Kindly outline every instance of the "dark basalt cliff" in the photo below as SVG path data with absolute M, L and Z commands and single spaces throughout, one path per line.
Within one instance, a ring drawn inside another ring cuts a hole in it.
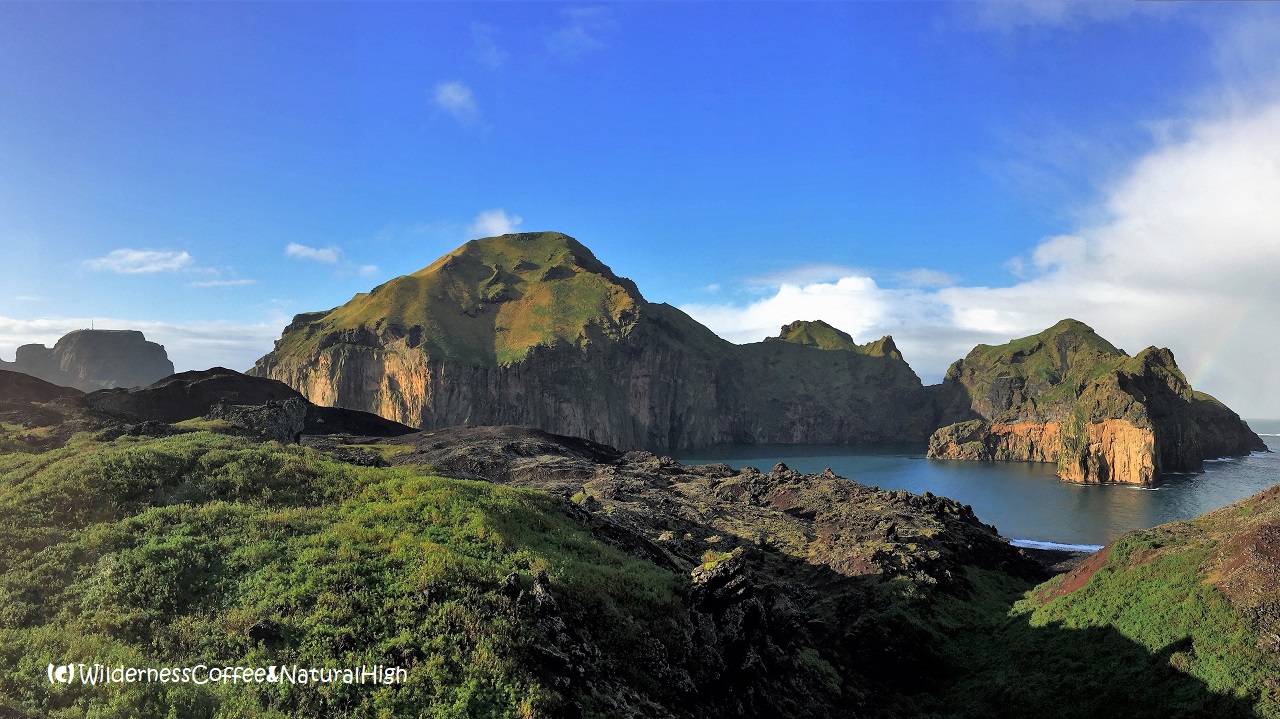
M 967 401 L 971 419 L 941 428 L 930 439 L 928 455 L 935 458 L 1056 462 L 1061 478 L 1079 482 L 1151 483 L 1163 472 L 1199 471 L 1203 459 L 1266 450 L 1265 445 L 1236 414 L 1207 394 L 1194 391 L 1177 366 L 1170 350 L 1149 347 L 1132 358 L 1080 322 L 1066 319 L 1043 332 L 996 347 L 981 345 L 951 366 L 938 393 L 956 405 Z
M 297 315 L 271 353 L 260 359 L 249 374 L 281 380 L 317 404 L 359 409 L 427 430 L 456 425 L 524 424 L 624 447 L 676 450 L 726 443 L 842 443 L 923 440 L 936 425 L 920 382 L 888 337 L 863 347 L 825 323 L 795 323 L 773 341 L 733 346 L 671 305 L 646 302 L 632 281 L 617 276 L 574 239 L 558 233 L 528 233 L 472 241 L 419 272 L 390 281 L 330 311 Z
M 52 349 L 39 344 L 29 344 L 18 347 L 14 363 L 0 361 L 0 370 L 21 372 L 55 384 L 87 391 L 107 388 L 144 386 L 174 373 L 174 367 L 162 345 L 147 341 L 141 332 L 130 330 L 78 330 L 61 337 Z

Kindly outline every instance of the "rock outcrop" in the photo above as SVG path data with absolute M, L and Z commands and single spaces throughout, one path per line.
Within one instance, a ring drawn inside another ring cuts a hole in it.
M 719 717 L 812 717 L 897 715 L 875 701 L 897 691 L 918 691 L 920 674 L 941 669 L 932 639 L 919 625 L 885 606 L 886 597 L 907 586 L 917 603 L 969 598 L 975 590 L 972 578 L 995 575 L 1016 583 L 1043 579 L 1042 569 L 975 516 L 970 507 L 939 496 L 875 489 L 828 472 L 803 475 L 779 463 L 770 471 L 721 465 L 691 466 L 645 451 L 622 452 L 601 444 L 524 427 L 456 427 L 381 440 L 393 466 L 425 466 L 440 474 L 548 492 L 596 538 L 687 579 L 682 605 L 672 611 L 679 630 L 647 652 L 645 670 L 661 688 L 647 694 L 679 697 L 680 715 Z M 617 669 L 601 672 L 598 643 L 567 616 L 551 585 L 534 573 L 531 588 L 517 574 L 502 581 L 502 591 L 530 608 L 542 637 L 530 662 L 536 673 L 569 693 L 586 685 L 600 691 L 616 681 Z M 644 710 L 609 712 L 619 716 L 666 716 L 668 709 L 640 704 Z M 305 446 L 324 447 L 305 437 Z
M 305 429 L 308 403 L 298 397 L 285 400 L 271 400 L 264 404 L 254 405 L 234 405 L 221 401 L 214 405 L 206 416 L 207 419 L 224 421 L 235 427 L 249 431 L 266 439 L 276 441 L 283 444 L 298 443 Z
M 367 413 L 354 410 L 315 406 L 291 388 L 277 381 L 246 375 L 226 368 L 216 367 L 207 370 L 179 373 L 144 388 L 102 390 L 81 396 L 71 401 L 98 416 L 126 421 L 155 421 L 169 423 L 204 417 L 221 419 L 282 441 L 295 442 L 298 434 L 356 434 L 372 436 L 394 436 L 414 431 L 410 427 Z
M 674 307 L 646 301 L 631 281 L 617 276 L 578 241 L 558 233 L 525 233 L 472 241 L 418 272 L 392 280 L 331 311 L 299 314 L 249 374 L 283 381 L 316 404 L 358 409 L 424 429 L 461 425 L 528 425 L 620 446 L 670 451 L 728 443 L 846 443 L 924 440 L 936 425 L 921 383 L 888 337 L 864 347 L 823 322 L 789 324 L 776 340 L 733 346 Z
M 243 433 L 287 443 L 297 442 L 300 435 L 357 435 L 388 438 L 413 432 L 412 428 L 361 411 L 315 406 L 278 381 L 247 376 L 224 367 L 176 374 L 145 388 L 99 390 L 89 393 L 52 384 L 24 374 L 0 370 L 0 420 L 38 431 L 22 440 L 33 449 L 41 450 L 62 445 L 75 432 L 94 431 L 110 436 L 131 435 L 161 436 L 179 431 L 172 424 L 197 418 L 217 419 Z
M 1210 396 L 1193 390 L 1167 349 L 1148 348 L 1131 358 L 1081 323 L 1066 319 L 1043 332 L 996 347 L 981 345 L 949 368 L 940 393 L 947 398 L 967 402 L 972 419 L 942 427 L 931 436 L 927 455 L 933 458 L 1056 462 L 1060 478 L 1077 482 L 1114 482 L 1150 484 L 1164 472 L 1199 471 L 1204 459 L 1267 449 L 1237 415 Z
M 86 392 L 107 388 L 145 386 L 174 373 L 174 367 L 162 345 L 147 341 L 141 332 L 129 330 L 77 330 L 64 335 L 52 349 L 38 343 L 18 347 L 14 363 L 0 362 L 0 369 L 24 373 L 58 385 L 76 388 Z

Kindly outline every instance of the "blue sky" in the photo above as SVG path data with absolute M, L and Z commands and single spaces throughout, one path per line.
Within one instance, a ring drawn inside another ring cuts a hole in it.
M 891 332 L 927 382 L 977 342 L 1002 342 L 1075 315 L 1132 352 L 1148 344 L 1171 346 L 1195 383 L 1250 416 L 1280 416 L 1280 381 L 1273 379 L 1279 333 L 1280 173 L 1280 6 L 1102 2 L 521 4 L 283 3 L 0 4 L 0 303 L 0 358 L 27 341 L 51 342 L 73 326 L 138 327 L 166 345 L 179 368 L 251 365 L 295 312 L 330 308 L 391 277 L 419 269 L 467 239 L 507 229 L 563 231 L 580 239 L 652 299 L 680 306 L 731 340 L 756 341 L 791 319 L 824 318 L 866 340 Z

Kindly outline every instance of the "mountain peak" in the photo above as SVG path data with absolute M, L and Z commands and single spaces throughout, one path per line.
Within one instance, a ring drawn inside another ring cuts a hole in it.
M 850 350 L 857 350 L 858 346 L 850 335 L 821 320 L 797 320 L 781 327 L 779 335 L 775 339 L 820 349 L 833 350 L 837 349 Z
M 619 337 L 629 332 L 646 302 L 632 281 L 618 276 L 575 238 L 556 232 L 512 233 L 469 241 L 423 269 L 391 280 L 329 312 L 299 316 L 290 327 L 289 343 L 313 344 L 330 341 L 356 345 L 402 341 L 411 348 L 421 347 L 435 357 L 479 365 L 503 365 L 522 360 L 533 347 L 563 343 L 581 345 L 599 337 Z
M 857 344 L 849 334 L 821 320 L 797 320 L 781 327 L 780 334 L 776 337 L 766 338 L 770 341 L 781 341 L 824 350 L 842 350 L 853 351 L 873 357 L 889 357 L 895 359 L 903 359 L 892 337 L 887 335 L 864 345 Z

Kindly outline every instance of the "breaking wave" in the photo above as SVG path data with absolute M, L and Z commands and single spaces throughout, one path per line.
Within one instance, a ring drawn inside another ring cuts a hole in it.
M 1009 543 L 1016 547 L 1034 549 L 1066 551 L 1077 552 L 1094 552 L 1102 549 L 1104 545 L 1080 544 L 1068 544 L 1036 540 L 1018 539 L 1012 539 Z

